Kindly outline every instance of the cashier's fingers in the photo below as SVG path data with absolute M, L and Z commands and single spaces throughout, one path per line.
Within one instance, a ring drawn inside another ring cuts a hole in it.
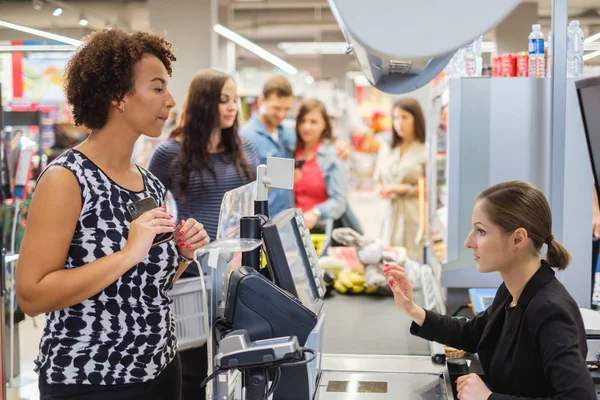
M 467 374 L 469 375 L 464 375 L 459 377 L 456 382 L 457 384 L 457 392 L 459 393 L 468 385 L 470 380 L 478 376 L 475 374 Z
M 405 272 L 405 271 L 404 267 L 395 264 L 391 264 L 388 263 L 384 264 L 384 274 L 388 275 L 386 274 L 389 272 L 394 271 Z
M 394 270 L 393 270 L 385 272 L 384 270 L 384 275 L 389 278 L 393 279 L 397 281 L 408 280 L 408 276 L 404 270 L 400 271 Z

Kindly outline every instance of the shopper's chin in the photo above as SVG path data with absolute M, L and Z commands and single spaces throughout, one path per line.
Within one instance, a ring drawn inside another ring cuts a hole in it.
M 142 134 L 145 136 L 153 138 L 157 138 L 161 136 L 162 132 L 161 130 L 147 130 Z
M 221 129 L 227 129 L 231 128 L 234 124 L 235 120 L 226 120 L 221 123 Z

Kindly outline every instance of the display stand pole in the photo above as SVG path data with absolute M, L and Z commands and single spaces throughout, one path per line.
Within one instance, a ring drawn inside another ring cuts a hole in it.
M 5 308 L 4 304 L 5 292 L 5 271 L 7 250 L 4 245 L 4 239 L 3 224 L 0 224 L 0 400 L 5 399 L 5 378 L 3 368 L 2 342 L 4 331 L 2 328 L 5 320 Z M 3 115 L 4 114 L 0 95 L 0 189 L 0 190 L 4 190 L 5 185 L 9 184 L 3 180 L 8 176 L 8 171 L 2 171 L 6 164 L 4 163 L 5 151 L 5 139 Z M 3 193 L 0 193 L 0 200 L 4 201 Z M 0 83 L 0 94 L 2 93 L 2 88 Z M 0 206 L 4 203 L 0 202 Z
M 14 379 L 15 373 L 14 369 L 15 347 L 15 326 L 14 322 L 15 316 L 15 291 L 16 287 L 15 280 L 15 265 L 16 261 L 13 261 L 7 264 L 10 266 L 9 272 L 11 277 L 10 284 L 10 289 L 7 294 L 10 296 L 9 303 L 9 308 L 10 344 L 10 350 L 9 387 L 13 388 L 16 386 Z M 13 222 L 11 232 L 11 241 L 10 254 L 16 254 L 16 241 L 18 221 L 18 214 L 20 209 L 21 201 L 20 199 L 15 199 L 14 204 L 14 211 Z
M 551 99 L 551 114 L 550 137 L 551 143 L 550 166 L 551 175 L 550 190 L 550 202 L 553 214 L 553 232 L 557 240 L 563 242 L 564 213 L 565 161 L 566 111 L 567 100 L 566 96 L 567 82 L 567 36 L 568 14 L 568 0 L 553 0 L 551 21 L 552 27 L 552 56 Z

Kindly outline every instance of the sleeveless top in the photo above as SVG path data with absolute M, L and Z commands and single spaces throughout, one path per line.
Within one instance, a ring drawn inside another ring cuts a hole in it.
M 104 290 L 81 303 L 68 308 L 48 313 L 35 369 L 45 381 L 51 384 L 89 384 L 110 385 L 147 382 L 154 379 L 175 358 L 177 345 L 168 291 L 178 269 L 178 255 L 175 243 L 171 241 L 151 249 L 146 259 L 133 267 Z M 96 165 L 78 150 L 68 150 L 47 167 L 58 166 L 71 170 L 79 183 L 82 206 L 65 265 L 66 269 L 76 268 L 121 250 L 127 242 L 130 219 L 125 207 L 128 203 L 150 196 L 154 197 L 160 206 L 164 203 L 165 187 L 151 173 L 138 166 L 144 180 L 144 191 L 133 192 L 117 185 Z

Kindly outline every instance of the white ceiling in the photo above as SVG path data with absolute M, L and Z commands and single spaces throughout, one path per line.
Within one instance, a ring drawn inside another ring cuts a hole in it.
M 319 76 L 323 57 L 319 56 L 285 56 L 277 47 L 277 43 L 284 41 L 343 41 L 343 37 L 335 20 L 330 11 L 326 0 L 219 0 L 219 21 L 230 28 L 294 64 L 299 69 L 309 68 L 315 76 Z M 58 18 L 51 15 L 53 8 L 49 3 L 40 11 L 33 11 L 32 0 L 0 0 L 0 19 L 58 33 L 80 36 L 87 32 L 78 25 L 80 10 L 85 12 L 91 28 L 103 28 L 109 25 L 123 26 L 131 29 L 149 29 L 149 14 L 146 1 L 116 0 L 67 0 L 63 2 L 71 7 L 73 12 L 66 12 Z M 569 17 L 578 17 L 589 35 L 600 31 L 600 0 L 569 0 Z M 539 22 L 548 27 L 552 0 L 522 0 L 526 3 L 538 3 Z M 238 66 L 253 65 L 259 67 L 266 64 L 248 52 L 238 49 Z M 348 64 L 348 69 L 356 69 L 353 57 L 339 56 L 339 62 Z M 0 41 L 16 33 L 0 29 Z

